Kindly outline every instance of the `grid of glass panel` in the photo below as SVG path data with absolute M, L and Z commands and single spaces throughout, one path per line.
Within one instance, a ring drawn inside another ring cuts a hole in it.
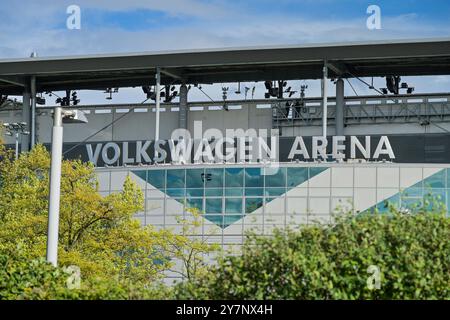
M 357 209 L 361 207 L 365 210 L 376 208 L 381 212 L 386 211 L 388 201 L 402 207 L 417 205 L 428 194 L 432 194 L 450 208 L 450 168 L 437 169 L 418 166 L 409 170 L 418 177 L 412 185 L 401 181 L 411 173 L 402 173 L 402 168 L 384 168 L 380 166 L 367 167 L 308 166 L 299 166 L 285 165 L 277 171 L 269 173 L 258 167 L 231 167 L 178 168 L 126 169 L 114 171 L 101 170 L 101 193 L 106 194 L 119 190 L 124 179 L 130 171 L 144 191 L 146 199 L 144 211 L 136 216 L 145 224 L 150 224 L 163 228 L 171 228 L 176 232 L 181 229 L 175 218 L 177 216 L 190 217 L 187 208 L 197 208 L 203 213 L 202 226 L 197 236 L 206 237 L 208 241 L 220 243 L 224 246 L 242 243 L 245 230 L 252 229 L 260 230 L 264 234 L 269 234 L 274 227 L 283 227 L 287 225 L 311 223 L 313 221 L 330 221 L 330 214 L 337 205 L 352 201 Z M 209 234 L 210 227 L 215 227 L 215 234 Z M 408 186 L 403 189 L 402 184 Z
M 196 208 L 203 213 L 205 218 L 217 225 L 224 228 L 238 221 L 247 215 L 262 207 L 273 200 L 283 196 L 289 190 L 305 182 L 311 177 L 325 170 L 327 168 L 287 167 L 265 169 L 256 167 L 244 168 L 231 167 L 227 168 L 174 169 L 148 170 L 145 178 L 142 170 L 136 174 L 166 195 L 184 204 L 188 208 Z M 281 210 L 277 214 L 284 214 Z

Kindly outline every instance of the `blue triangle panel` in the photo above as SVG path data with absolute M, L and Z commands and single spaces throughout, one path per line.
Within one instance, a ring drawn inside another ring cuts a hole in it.
M 222 209 L 221 198 L 215 199 L 218 204 L 214 205 L 214 199 L 212 199 L 211 204 L 207 205 L 208 211 L 203 206 L 203 202 L 202 198 L 195 198 L 185 197 L 184 185 L 189 185 L 195 182 L 195 176 L 204 169 L 188 169 L 186 171 L 186 182 L 183 176 L 175 176 L 183 170 L 172 171 L 167 179 L 165 175 L 166 170 L 137 170 L 131 171 L 137 176 L 169 196 L 174 198 L 179 202 L 191 207 L 197 208 L 204 213 L 204 218 L 222 228 L 225 228 L 241 219 L 246 215 L 251 213 L 263 206 L 263 198 L 264 190 L 262 186 L 262 176 L 259 169 L 246 169 L 246 177 L 256 193 L 254 198 L 248 198 L 249 206 L 247 209 L 245 203 L 241 203 L 240 209 L 236 209 L 237 213 L 229 212 L 224 215 Z M 266 176 L 266 182 L 270 180 L 274 187 L 266 187 L 270 192 L 270 197 L 266 197 L 266 202 L 269 203 L 278 197 L 282 196 L 288 191 L 300 185 L 309 179 L 323 172 L 329 168 L 325 167 L 292 167 L 282 168 L 278 173 L 272 176 Z M 227 168 L 231 174 L 236 173 L 240 170 L 245 171 L 241 168 Z M 204 188 L 196 188 L 200 186 L 195 185 L 196 189 L 189 189 L 194 190 L 200 194 L 204 194 Z M 170 178 L 170 185 L 177 185 L 177 188 L 172 188 L 168 184 L 166 190 L 166 182 Z M 207 172 L 201 176 L 207 179 L 211 176 Z M 206 180 L 205 185 L 213 182 Z M 210 212 L 218 212 L 216 215 Z M 240 186 L 235 188 L 239 190 Z M 287 187 L 284 189 L 285 183 Z M 238 212 L 245 212 L 243 214 Z

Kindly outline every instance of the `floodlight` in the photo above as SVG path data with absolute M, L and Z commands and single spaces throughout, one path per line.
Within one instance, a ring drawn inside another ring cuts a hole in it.
M 46 101 L 46 99 L 42 97 L 36 97 L 36 104 L 41 105 L 45 105 Z

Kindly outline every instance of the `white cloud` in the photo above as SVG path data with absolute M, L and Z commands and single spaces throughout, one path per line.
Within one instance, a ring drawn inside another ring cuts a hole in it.
M 136 0 L 121 1 L 117 0 L 103 1 L 78 0 L 74 1 L 57 1 L 44 0 L 39 2 L 33 1 L 11 1 L 0 9 L 4 17 L 0 22 L 0 57 L 26 57 L 33 51 L 37 51 L 40 56 L 48 56 L 99 53 L 128 52 L 182 49 L 191 49 L 259 45 L 273 45 L 403 38 L 417 38 L 450 35 L 450 26 L 418 23 L 418 15 L 413 13 L 391 17 L 382 16 L 382 29 L 371 31 L 366 28 L 366 15 L 363 11 L 359 19 L 308 19 L 306 15 L 295 17 L 270 14 L 254 14 L 241 11 L 239 5 L 223 1 L 206 2 L 197 0 L 175 0 L 171 1 L 157 0 L 152 1 Z M 197 18 L 196 22 L 182 27 L 173 26 L 141 31 L 129 31 L 118 28 L 103 28 L 89 29 L 85 27 L 80 30 L 57 29 L 53 27 L 67 18 L 65 10 L 68 4 L 75 3 L 82 8 L 93 8 L 112 11 L 129 10 L 144 8 L 163 11 L 169 15 L 191 17 Z M 427 90 L 444 90 L 448 84 L 448 77 L 443 77 L 431 82 L 417 79 L 420 88 Z M 372 93 L 365 87 L 353 80 L 354 85 L 361 94 Z M 204 87 L 216 97 L 220 97 L 220 88 Z M 94 101 L 99 98 L 104 103 L 103 96 L 89 93 L 85 98 Z M 314 84 L 310 91 L 310 95 L 318 95 L 318 87 Z M 197 91 L 195 97 L 203 100 L 207 98 Z M 131 99 L 131 93 L 122 96 Z M 257 90 L 263 92 L 262 88 Z

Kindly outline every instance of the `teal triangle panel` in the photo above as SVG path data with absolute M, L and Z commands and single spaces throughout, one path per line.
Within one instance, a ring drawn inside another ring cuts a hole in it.
M 374 212 L 376 208 L 379 213 L 385 213 L 389 211 L 389 206 L 391 205 L 397 208 L 412 209 L 415 207 L 422 206 L 426 199 L 432 199 L 435 203 L 438 203 L 446 207 L 447 210 L 450 214 L 450 169 L 442 169 L 434 174 L 425 179 L 424 179 L 396 194 L 384 200 L 379 202 L 374 206 L 364 211 L 367 212 Z M 430 207 L 433 205 L 431 202 Z
M 248 202 L 248 208 L 245 204 L 241 204 L 240 213 L 228 213 L 224 214 L 220 204 L 220 209 L 214 209 L 214 204 L 210 205 L 206 211 L 204 207 L 202 199 L 186 196 L 184 186 L 194 183 L 187 178 L 192 176 L 191 173 L 197 174 L 200 169 L 186 169 L 186 182 L 183 175 L 179 175 L 181 170 L 177 170 L 166 174 L 166 170 L 132 170 L 135 175 L 179 202 L 193 208 L 197 208 L 204 213 L 204 218 L 222 228 L 225 228 L 238 221 L 248 214 L 262 207 L 263 203 L 262 199 L 264 194 L 266 194 L 266 204 L 281 196 L 282 196 L 288 191 L 300 185 L 315 176 L 323 172 L 329 168 L 326 167 L 289 167 L 280 169 L 286 174 L 284 179 L 286 188 L 277 186 L 273 188 L 266 187 L 266 193 L 264 193 L 264 189 L 256 187 L 251 190 L 256 194 L 249 194 L 255 198 L 251 198 Z M 195 192 L 205 195 L 204 188 L 196 188 Z M 257 176 L 251 175 L 252 183 L 258 184 Z M 209 174 L 206 172 L 202 177 L 208 183 Z M 219 188 L 213 192 L 219 192 L 220 196 L 222 191 Z M 279 183 L 276 177 L 274 183 Z M 241 170 L 238 168 L 233 168 L 233 170 Z M 207 212 L 211 210 L 218 213 Z M 168 172 L 175 169 L 167 169 Z M 170 187 L 175 185 L 177 188 Z

